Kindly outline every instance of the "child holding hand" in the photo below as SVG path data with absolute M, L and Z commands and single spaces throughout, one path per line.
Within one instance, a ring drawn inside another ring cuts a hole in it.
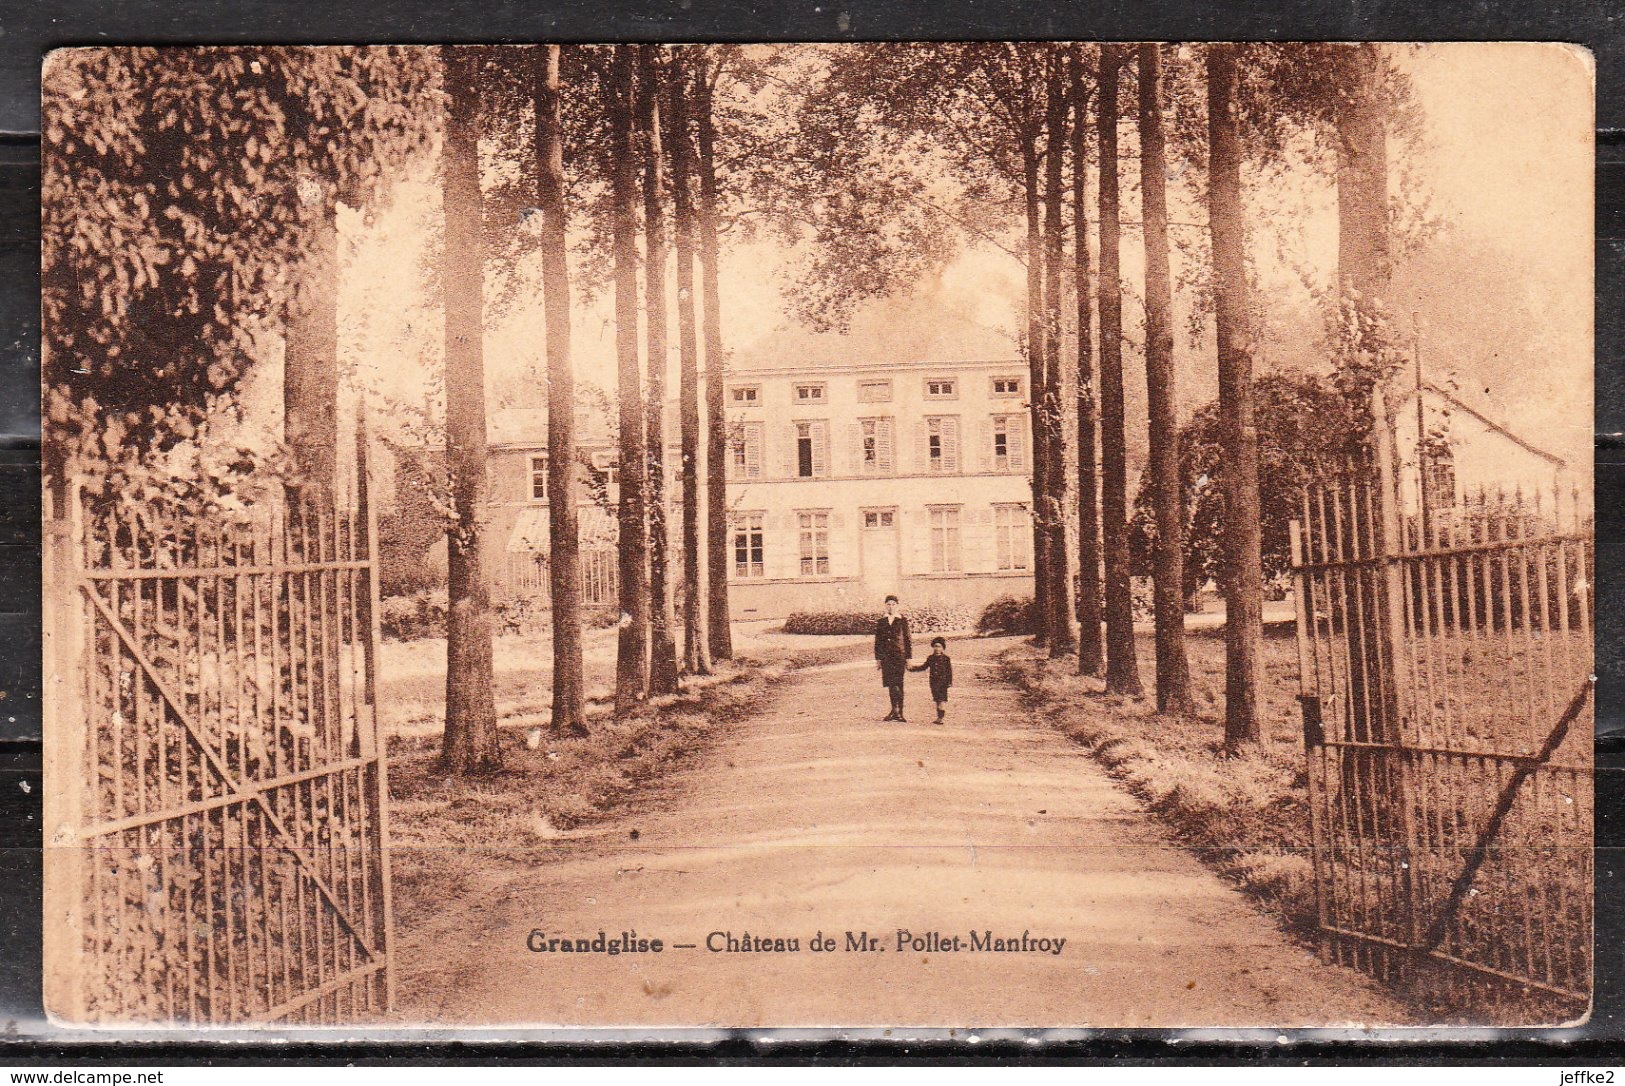
M 952 662 L 946 651 L 946 639 L 940 636 L 931 640 L 931 652 L 921 664 L 910 668 L 911 672 L 928 671 L 928 682 L 937 713 L 936 723 L 940 725 L 944 723 L 948 693 L 953 681 Z

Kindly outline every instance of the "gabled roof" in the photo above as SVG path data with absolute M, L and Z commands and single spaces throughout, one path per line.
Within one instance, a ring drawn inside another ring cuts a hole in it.
M 1453 393 L 1431 381 L 1423 380 L 1422 389 L 1435 395 L 1456 409 L 1472 417 L 1488 429 L 1504 437 L 1526 451 L 1549 462 L 1560 469 L 1568 466 L 1566 459 L 1531 443 L 1501 423 L 1461 399 Z

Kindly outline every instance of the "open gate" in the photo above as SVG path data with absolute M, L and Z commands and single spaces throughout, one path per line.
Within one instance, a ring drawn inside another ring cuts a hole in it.
M 1480 495 L 1429 509 L 1421 489 L 1408 495 L 1384 472 L 1327 484 L 1307 492 L 1293 535 L 1295 597 L 1318 921 L 1325 955 L 1381 976 L 1528 1021 L 1572 1018 L 1588 1005 L 1592 980 L 1592 636 L 1593 530 L 1576 494 Z
M 392 1002 L 392 935 L 385 758 L 376 716 L 376 531 L 363 478 L 354 509 L 321 498 L 280 498 L 238 512 L 203 515 L 115 499 L 88 501 L 74 488 L 61 516 L 47 515 L 47 1003 L 54 1014 L 74 1022 L 178 1025 L 319 1024 L 377 1019 Z

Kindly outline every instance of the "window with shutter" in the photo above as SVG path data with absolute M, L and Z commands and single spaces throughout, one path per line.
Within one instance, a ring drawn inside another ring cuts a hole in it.
M 936 474 L 957 474 L 960 470 L 959 420 L 957 416 L 939 416 L 926 419 L 925 454 L 928 472 Z
M 1025 469 L 1023 418 L 1019 415 L 999 415 L 993 417 L 992 450 L 994 470 L 1001 472 L 1017 472 Z
M 893 421 L 888 418 L 860 419 L 856 432 L 857 436 L 858 470 L 861 475 L 890 475 L 893 471 L 891 430 Z
M 828 420 L 810 420 L 795 423 L 795 466 L 794 475 L 804 478 L 828 477 Z
M 737 479 L 752 479 L 761 477 L 763 453 L 763 427 L 761 423 L 748 423 L 739 427 L 732 441 L 729 465 L 730 474 Z

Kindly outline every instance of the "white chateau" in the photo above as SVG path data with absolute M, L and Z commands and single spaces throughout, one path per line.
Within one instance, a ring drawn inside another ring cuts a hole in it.
M 885 594 L 896 593 L 908 604 L 984 604 L 1000 596 L 1031 594 L 1030 447 L 1026 365 L 1019 359 L 752 368 L 731 374 L 724 392 L 729 432 L 728 497 L 732 512 L 730 602 L 736 620 L 778 617 L 800 610 L 878 609 Z
M 735 620 L 768 619 L 808 610 L 879 610 L 885 595 L 896 592 L 907 605 L 951 604 L 979 608 L 1001 595 L 1031 595 L 1030 445 L 1026 366 L 1020 359 L 752 367 L 729 374 L 724 390 L 728 443 L 730 603 Z M 488 564 L 496 596 L 546 600 L 548 535 L 546 408 L 514 407 L 494 413 L 489 427 Z M 619 495 L 618 452 L 606 418 L 584 410 L 578 419 L 584 600 L 592 607 L 615 607 L 615 504 Z M 412 532 L 412 523 L 432 521 L 424 476 L 391 457 L 387 490 L 395 499 L 383 526 L 385 561 L 444 570 L 444 540 L 435 530 Z M 667 403 L 666 496 L 673 577 L 680 562 L 681 518 L 677 403 Z M 424 463 L 441 457 L 437 449 L 416 451 Z

